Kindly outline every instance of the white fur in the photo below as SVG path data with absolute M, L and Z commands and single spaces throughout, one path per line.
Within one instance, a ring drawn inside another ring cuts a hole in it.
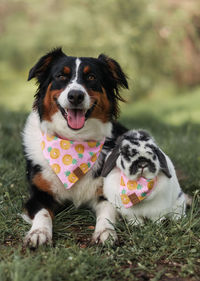
M 152 151 L 151 149 L 146 147 L 145 145 L 148 143 L 150 145 L 156 144 L 153 141 L 153 139 L 149 139 L 148 141 L 138 141 L 140 142 L 140 146 L 135 145 L 125 139 L 125 140 L 122 141 L 121 147 L 128 145 L 130 150 L 134 149 L 139 153 L 131 157 L 131 161 L 126 161 L 123 156 L 122 158 L 121 152 L 117 160 L 117 167 L 119 167 L 130 180 L 134 180 L 138 178 L 140 174 L 142 169 L 140 168 L 136 174 L 130 174 L 130 170 L 129 169 L 132 163 L 133 162 L 137 160 L 139 156 L 142 157 L 146 158 L 145 159 L 153 160 L 154 165 L 155 165 L 156 170 L 154 173 L 150 172 L 148 168 L 144 168 L 143 171 L 142 170 L 144 176 L 149 179 L 153 179 L 157 174 L 159 170 L 159 162 L 157 158 L 154 161 L 152 158 L 152 156 L 148 154 L 148 152 L 152 153 Z M 121 160 L 123 160 L 123 163 L 125 167 L 125 169 L 124 170 L 121 164 Z
M 72 200 L 77 207 L 90 201 L 91 198 L 93 198 L 96 191 L 96 188 L 102 185 L 102 178 L 92 179 L 91 178 L 92 169 L 79 181 L 70 189 L 66 189 L 55 173 L 52 170 L 47 161 L 44 157 L 41 148 L 41 134 L 39 118 L 37 112 L 32 112 L 29 116 L 24 130 L 23 137 L 24 142 L 25 152 L 28 158 L 32 160 L 34 165 L 40 165 L 43 169 L 42 173 L 43 177 L 51 183 L 51 190 L 58 201 L 61 202 L 67 199 Z M 92 120 L 90 119 L 87 126 L 86 125 L 86 130 L 81 129 L 79 134 L 79 138 L 83 140 L 86 134 L 88 139 L 99 140 L 105 137 L 106 131 L 108 135 L 110 135 L 109 128 L 111 129 L 111 123 L 104 124 L 99 121 L 95 119 Z M 46 125 L 53 126 L 58 122 L 57 128 L 60 123 L 62 124 L 61 120 L 57 120 L 54 122 L 46 122 Z M 76 132 L 70 129 L 66 131 L 64 136 L 67 138 L 68 137 L 67 132 L 74 132 L 74 138 L 69 138 L 73 140 L 76 136 Z M 99 128 L 98 133 L 95 134 L 95 127 Z M 94 165 L 98 165 L 97 161 Z M 91 180 L 93 184 L 91 186 Z M 85 192 L 87 188 L 87 192 Z M 88 134 L 85 133 L 88 132 Z
M 79 130 L 73 130 L 68 127 L 67 122 L 62 116 L 62 114 L 58 110 L 52 117 L 52 121 L 42 121 L 41 124 L 42 131 L 50 135 L 54 134 L 55 132 L 60 136 L 64 138 L 68 138 L 71 140 L 81 141 L 88 140 L 95 140 L 99 141 L 103 138 L 107 136 L 111 136 L 111 132 L 112 126 L 110 122 L 106 123 L 102 123 L 100 120 L 92 118 L 87 119 L 83 128 Z
M 114 227 L 116 215 L 116 211 L 114 207 L 107 201 L 103 201 L 97 204 L 94 204 L 93 208 L 95 209 L 97 218 L 96 220 L 96 224 L 95 231 L 93 235 L 93 239 L 96 243 L 99 240 L 104 243 L 109 237 L 113 240 L 115 241 L 117 238 L 117 236 Z
M 120 171 L 119 167 L 115 167 L 107 176 L 104 180 L 104 194 L 107 198 L 117 209 L 117 210 L 121 215 L 126 217 L 128 221 L 135 224 L 142 223 L 144 218 L 148 218 L 154 221 L 160 222 L 165 216 L 170 217 L 174 219 L 178 219 L 185 214 L 185 197 L 184 193 L 181 194 L 181 190 L 176 174 L 174 167 L 171 161 L 168 156 L 164 154 L 165 155 L 169 171 L 172 176 L 173 177 L 169 178 L 164 174 L 160 171 L 157 175 L 157 181 L 150 195 L 139 203 L 129 208 L 125 208 L 121 200 L 120 195 Z
M 25 245 L 27 245 L 28 243 L 29 247 L 31 247 L 35 248 L 38 246 L 46 243 L 51 244 L 52 240 L 52 221 L 51 217 L 49 213 L 46 209 L 40 209 L 42 210 L 38 211 L 34 218 L 32 222 L 32 226 L 30 230 L 27 234 L 24 241 Z
M 90 98 L 87 92 L 83 86 L 77 82 L 78 78 L 78 71 L 81 63 L 80 59 L 77 58 L 76 61 L 76 71 L 74 79 L 69 83 L 63 92 L 62 91 L 58 99 L 58 103 L 64 108 L 69 108 L 70 106 L 70 104 L 68 100 L 68 95 L 71 90 L 75 90 L 82 91 L 85 95 L 84 100 L 82 106 L 82 108 L 86 111 L 89 109 L 90 105 Z
M 112 127 L 111 123 L 103 123 L 95 119 L 91 119 L 87 120 L 84 127 L 79 132 L 69 129 L 64 118 L 56 112 L 52 118 L 52 122 L 43 121 L 41 125 L 37 111 L 33 111 L 29 116 L 26 123 L 23 134 L 23 140 L 25 151 L 27 158 L 32 160 L 34 165 L 40 165 L 42 168 L 42 174 L 43 178 L 50 182 L 51 190 L 56 200 L 61 203 L 67 199 L 72 201 L 76 207 L 77 207 L 83 204 L 87 204 L 97 212 L 98 219 L 96 229 L 93 238 L 102 242 L 112 233 L 112 236 L 115 237 L 113 230 L 111 232 L 112 227 L 108 226 L 108 221 L 114 221 L 112 208 L 111 204 L 107 202 L 105 209 L 100 207 L 102 202 L 97 203 L 96 199 L 96 194 L 97 188 L 102 186 L 103 182 L 101 177 L 94 179 L 92 176 L 92 169 L 68 191 L 53 171 L 44 157 L 40 146 L 41 140 L 41 126 L 43 131 L 50 133 L 53 132 L 70 139 L 83 140 L 101 140 L 106 136 L 111 136 L 111 131 Z M 46 243 L 52 236 L 50 229 L 50 221 L 47 223 L 48 227 L 47 226 L 48 231 L 43 229 L 46 227 L 46 222 L 40 212 L 35 215 L 31 229 L 25 239 L 25 242 L 31 246 L 35 246 L 37 242 L 40 244 Z M 98 165 L 98 161 L 95 164 L 96 167 Z

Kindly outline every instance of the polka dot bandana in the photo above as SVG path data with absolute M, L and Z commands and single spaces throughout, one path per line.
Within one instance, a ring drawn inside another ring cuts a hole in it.
M 145 199 L 151 192 L 154 187 L 156 182 L 156 178 L 154 179 L 149 180 L 142 177 L 137 180 L 138 181 L 130 180 L 121 172 L 120 187 L 120 196 L 123 204 L 125 208 L 129 208 Z
M 92 141 L 83 142 L 67 140 L 66 139 L 62 139 L 56 136 L 50 136 L 46 134 L 42 134 L 41 149 L 42 147 L 43 154 L 48 163 L 64 185 L 66 189 L 69 189 L 90 170 L 97 160 L 102 149 L 105 140 L 100 142 Z

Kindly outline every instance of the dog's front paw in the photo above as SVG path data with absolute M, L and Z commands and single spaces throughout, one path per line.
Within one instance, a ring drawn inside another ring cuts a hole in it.
M 96 243 L 100 243 L 104 244 L 106 242 L 104 241 L 110 240 L 113 244 L 117 239 L 117 235 L 115 230 L 108 228 L 105 229 L 101 231 L 95 231 L 92 238 L 92 242 L 98 244 Z
M 52 235 L 47 229 L 44 228 L 40 229 L 30 230 L 26 236 L 24 240 L 24 246 L 26 247 L 33 248 L 33 249 L 38 247 L 38 246 L 46 244 L 47 245 L 51 245 L 52 243 Z

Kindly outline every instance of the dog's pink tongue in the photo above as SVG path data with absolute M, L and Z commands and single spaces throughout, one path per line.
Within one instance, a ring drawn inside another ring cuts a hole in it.
M 80 110 L 68 109 L 67 113 L 67 117 L 68 125 L 73 129 L 80 129 L 84 126 L 85 122 L 85 115 L 83 110 Z

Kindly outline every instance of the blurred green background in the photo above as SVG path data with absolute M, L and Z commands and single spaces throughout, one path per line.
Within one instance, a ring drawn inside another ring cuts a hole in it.
M 0 8 L 0 106 L 12 110 L 30 111 L 34 93 L 36 89 L 34 82 L 27 82 L 28 71 L 35 63 L 39 57 L 52 48 L 58 46 L 63 46 L 63 50 L 69 55 L 80 56 L 97 56 L 101 53 L 105 53 L 118 61 L 129 78 L 130 92 L 124 92 L 124 96 L 129 105 L 122 105 L 122 115 L 139 114 L 148 111 L 164 122 L 178 125 L 187 121 L 200 122 L 199 105 L 200 101 L 200 0 L 103 0 L 99 1 L 91 0 L 46 0 L 42 1 L 36 0 L 1 0 Z
M 10 281 L 65 280 L 69 275 L 71 280 L 166 280 L 199 280 L 200 272 L 199 226 L 200 186 L 200 26 L 200 0 L 50 0 L 0 0 L 0 261 L 0 281 Z M 194 196 L 194 205 L 183 220 L 166 224 L 153 224 L 149 222 L 142 227 L 130 228 L 124 223 L 119 223 L 117 230 L 120 245 L 113 248 L 108 245 L 104 248 L 100 247 L 90 247 L 89 243 L 95 223 L 94 217 L 90 211 L 82 209 L 78 211 L 70 207 L 59 214 L 54 221 L 54 248 L 42 247 L 39 251 L 31 252 L 21 250 L 22 240 L 29 227 L 19 217 L 28 195 L 25 177 L 25 163 L 22 151 L 21 134 L 27 114 L 31 109 L 36 86 L 34 81 L 27 82 L 29 70 L 43 54 L 57 46 L 62 46 L 67 54 L 75 56 L 97 56 L 102 52 L 118 61 L 129 78 L 130 91 L 124 91 L 123 96 L 128 102 L 121 104 L 122 113 L 120 121 L 129 128 L 144 128 L 150 130 L 159 145 L 170 157 L 175 165 L 179 180 L 184 192 Z

